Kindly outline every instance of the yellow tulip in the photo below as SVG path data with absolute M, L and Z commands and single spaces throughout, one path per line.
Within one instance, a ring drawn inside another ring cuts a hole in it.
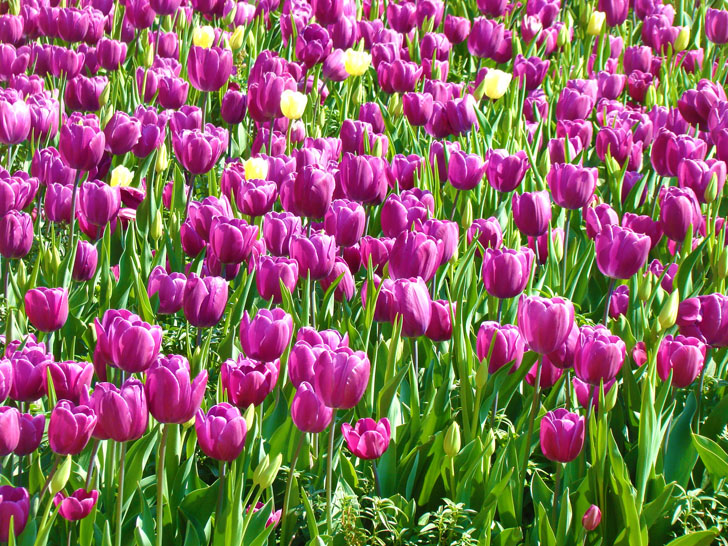
M 678 35 L 674 43 L 673 48 L 675 52 L 680 52 L 684 50 L 688 47 L 688 43 L 690 38 L 690 29 L 687 27 L 681 27 Z
M 134 177 L 134 173 L 124 166 L 120 165 L 113 169 L 111 176 L 110 185 L 113 186 L 125 187 L 130 185 Z
M 235 29 L 230 38 L 230 45 L 232 50 L 236 51 L 242 47 L 243 43 L 244 34 L 244 30 L 243 26 L 239 26 L 235 28 Z
M 594 11 L 591 16 L 588 24 L 587 33 L 593 36 L 597 36 L 601 34 L 603 28 L 605 23 L 606 15 L 604 12 Z
M 281 95 L 280 105 L 282 114 L 290 120 L 296 120 L 301 118 L 305 110 L 307 102 L 307 96 L 300 92 L 287 89 Z
M 255 180 L 253 179 L 261 180 L 266 178 L 268 173 L 268 164 L 265 159 L 258 157 L 254 157 L 244 161 L 244 166 L 245 178 L 248 180 Z
M 202 26 L 196 28 L 193 33 L 193 45 L 204 48 L 210 48 L 215 40 L 215 34 L 214 29 L 210 26 Z
M 495 100 L 500 98 L 505 94 L 512 79 L 512 74 L 496 69 L 490 69 L 484 77 L 483 83 L 485 95 L 489 98 Z
M 371 63 L 371 55 L 366 52 L 361 52 L 351 49 L 346 49 L 344 56 L 344 63 L 346 72 L 352 76 L 362 76 L 367 70 Z

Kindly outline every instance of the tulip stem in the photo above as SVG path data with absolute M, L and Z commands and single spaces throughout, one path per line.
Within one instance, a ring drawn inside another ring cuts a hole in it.
M 272 119 L 270 122 L 269 120 L 269 137 L 267 150 L 269 155 L 274 155 L 272 151 L 273 138 L 274 128 L 274 123 Z
M 537 372 L 529 418 L 525 445 L 519 478 L 521 486 L 525 480 L 530 452 L 530 446 L 533 433 L 535 417 L 538 411 L 539 401 L 540 386 L 543 363 L 543 356 L 537 363 Z M 521 513 L 523 508 L 523 499 L 521 496 Z M 520 494 L 523 495 L 523 490 Z
M 375 484 L 375 490 L 378 497 L 382 497 L 381 487 L 381 483 L 376 463 L 376 459 L 372 459 L 372 465 Z
M 603 318 L 603 325 L 606 326 L 608 322 L 609 314 L 609 309 L 612 296 L 615 287 L 616 279 L 611 279 L 608 291 Z
M 241 538 L 244 539 L 247 529 L 252 518 L 254 512 L 254 508 L 257 504 L 261 495 L 263 492 L 262 488 L 258 487 L 258 489 L 251 503 L 247 504 L 248 499 L 250 498 L 250 493 L 246 498 L 243 509 L 245 514 L 244 521 L 241 534 Z
M 163 503 L 164 499 L 165 462 L 166 448 L 169 430 L 169 424 L 162 424 L 162 434 L 159 447 L 159 458 L 157 472 L 157 502 L 156 506 L 157 510 L 157 541 L 156 539 L 157 546 L 162 546 L 163 542 L 163 531 L 164 509 Z
M 77 170 L 72 192 L 71 207 L 70 229 L 69 236 L 69 254 L 73 249 L 73 245 L 75 226 L 75 217 L 78 188 L 81 176 L 81 172 Z M 73 262 L 70 266 L 73 267 Z
M 61 455 L 57 455 L 54 461 L 53 465 L 39 496 L 41 500 L 47 491 L 60 463 L 61 459 Z
M 454 219 L 455 213 L 457 209 L 457 204 L 460 193 L 460 190 L 457 190 L 456 193 L 455 197 L 453 201 L 453 207 L 451 212 L 451 216 L 450 220 L 453 221 Z
M 332 418 L 330 427 L 329 444 L 327 466 L 326 494 L 327 502 L 327 508 L 326 512 L 327 518 L 327 531 L 329 536 L 333 536 L 332 533 L 333 528 L 332 521 L 332 508 L 331 504 L 332 492 L 332 476 L 333 454 L 336 419 L 336 409 L 334 408 L 332 412 Z
M 187 218 L 190 205 L 194 191 L 194 186 L 195 174 L 190 173 L 188 184 L 188 191 L 185 210 L 185 214 L 184 218 Z
M 571 210 L 567 209 L 566 212 L 566 217 L 564 231 L 564 244 L 562 262 L 562 295 L 566 298 L 567 278 L 567 271 L 568 249 L 569 234 L 570 226 L 571 214 Z
M 95 460 L 100 446 L 100 440 L 96 439 L 93 446 L 88 466 L 86 479 L 85 486 L 86 490 L 89 490 L 93 476 L 93 472 L 95 464 Z
M 709 364 L 710 358 L 710 349 L 706 353 L 705 361 L 701 371 L 700 378 L 696 391 L 696 421 L 695 426 L 696 434 L 700 434 L 700 427 L 702 404 L 702 396 L 704 384 L 705 371 Z
M 289 474 L 287 480 L 282 511 L 281 539 L 284 544 L 287 537 L 287 519 L 293 478 L 295 473 L 295 469 L 305 438 L 305 434 L 300 432 L 299 433 L 299 438 L 293 458 L 290 464 Z
M 121 446 L 119 464 L 119 471 L 117 500 L 116 513 L 116 525 L 115 546 L 121 546 L 122 542 L 122 519 L 124 490 L 125 468 L 126 442 L 122 442 Z
M 223 508 L 223 504 L 225 488 L 226 476 L 226 467 L 224 461 L 220 461 L 219 472 L 219 476 L 220 482 L 218 490 L 218 496 L 216 509 L 215 516 L 215 526 L 217 527 L 221 524 L 221 520 Z
M 557 530 L 558 522 L 557 516 L 558 512 L 557 508 L 558 506 L 558 502 L 560 498 L 560 490 L 563 467 L 563 464 L 557 463 L 553 496 L 552 515 L 552 528 Z

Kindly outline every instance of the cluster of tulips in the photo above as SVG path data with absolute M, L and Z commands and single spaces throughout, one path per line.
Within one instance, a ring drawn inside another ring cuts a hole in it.
M 726 534 L 725 486 L 727 474 L 728 223 L 723 196 L 728 158 L 728 12 L 711 0 L 688 6 L 684 0 L 375 1 L 371 0 L 9 0 L 0 3 L 0 342 L 0 542 L 12 544 L 207 544 L 222 545 L 383 543 L 402 544 L 706 544 Z

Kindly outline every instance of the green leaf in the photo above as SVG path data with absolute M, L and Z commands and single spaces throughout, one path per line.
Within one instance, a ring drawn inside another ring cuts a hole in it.
M 537 512 L 537 525 L 540 544 L 548 546 L 557 546 L 556 538 L 550 524 L 548 514 L 543 505 L 539 505 Z
M 711 474 L 715 480 L 728 477 L 728 455 L 717 443 L 710 439 L 693 433 L 692 437 L 693 443 L 698 452 L 701 460 L 707 469 Z
M 715 527 L 707 530 L 691 533 L 673 540 L 666 545 L 668 546 L 708 546 L 713 543 L 714 540 L 718 535 L 720 531 Z
M 180 504 L 180 509 L 189 522 L 192 523 L 201 544 L 207 544 L 209 540 L 210 522 L 213 513 L 216 507 L 219 486 L 219 481 L 209 486 L 198 489 L 189 493 Z

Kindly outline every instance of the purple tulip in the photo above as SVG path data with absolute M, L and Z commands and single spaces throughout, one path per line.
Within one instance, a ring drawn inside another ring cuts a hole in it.
M 217 47 L 205 48 L 196 46 L 192 46 L 189 51 L 189 55 L 187 63 L 188 75 L 190 82 L 195 89 L 204 92 L 215 92 L 222 88 L 232 73 L 233 65 L 232 50 Z
M 344 191 L 349 198 L 355 201 L 366 204 L 380 204 L 384 199 L 388 186 L 388 178 L 389 174 L 387 162 L 380 157 L 364 156 L 356 156 L 350 153 L 345 153 L 340 165 L 341 183 Z
M 330 206 L 335 188 L 335 180 L 331 174 L 314 166 L 306 165 L 297 175 L 286 180 L 281 187 L 281 201 L 285 205 L 285 201 L 289 200 L 291 206 L 286 209 L 292 212 L 310 218 L 322 218 Z
M 677 323 L 681 335 L 698 338 L 705 343 L 713 347 L 728 347 L 728 296 L 718 293 L 714 293 L 686 299 L 681 302 L 678 309 Z
M 521 87 L 525 86 L 526 90 L 530 92 L 534 90 L 540 86 L 546 76 L 550 65 L 549 61 L 536 57 L 526 58 L 520 54 L 515 57 L 513 72 L 513 76 L 518 79 Z
M 475 239 L 485 248 L 491 248 L 496 249 L 501 247 L 502 243 L 502 230 L 498 221 L 494 216 L 487 219 L 475 219 L 467 231 L 467 237 L 468 245 L 471 245 Z
M 403 112 L 409 123 L 413 126 L 425 126 L 430 119 L 433 108 L 433 96 L 427 93 L 417 93 L 411 92 L 404 94 L 402 98 Z
M 406 191 L 400 195 L 393 193 L 388 196 L 383 205 L 381 211 L 380 220 L 383 232 L 386 237 L 395 237 L 408 230 L 418 221 L 425 221 L 430 215 L 427 207 L 414 195 Z
M 10 393 L 13 382 L 13 367 L 10 360 L 7 357 L 0 359 L 0 402 L 4 401 Z
M 299 275 L 302 277 L 309 275 L 312 280 L 320 280 L 328 276 L 333 268 L 336 255 L 336 244 L 334 238 L 322 232 L 317 232 L 308 237 L 301 235 L 292 237 L 290 244 L 290 256 L 298 263 L 299 269 Z
M 650 237 L 635 232 L 630 229 L 613 225 L 605 225 L 595 239 L 595 248 L 597 265 L 602 274 L 613 279 L 629 279 L 646 264 L 651 244 Z
M 182 309 L 186 282 L 186 277 L 181 273 L 176 273 L 167 274 L 166 270 L 161 266 L 157 266 L 151 272 L 148 280 L 147 293 L 150 298 L 157 294 L 160 302 L 158 313 L 162 314 L 175 314 Z
M 74 112 L 63 125 L 60 132 L 59 147 L 60 154 L 68 166 L 79 171 L 90 171 L 96 167 L 101 160 L 105 147 L 106 142 L 104 133 L 100 130 L 98 118 L 91 114 L 83 116 Z
M 88 223 L 102 227 L 116 218 L 121 207 L 121 196 L 119 187 L 113 187 L 99 180 L 90 180 L 83 183 L 80 189 L 79 196 L 79 209 Z
M 193 130 L 185 130 L 172 134 L 172 143 L 175 156 L 185 169 L 194 175 L 207 173 L 213 168 L 227 147 L 228 141 L 228 133 L 225 129 L 216 127 L 211 124 L 207 124 L 203 131 Z
M 279 361 L 257 362 L 240 356 L 237 360 L 229 359 L 223 363 L 221 370 L 221 382 L 228 395 L 230 401 L 239 408 L 245 409 L 252 405 L 259 406 L 272 391 L 278 379 L 279 369 Z
M 486 249 L 483 257 L 482 274 L 484 285 L 489 295 L 502 299 L 512 298 L 523 292 L 530 278 L 534 257 L 533 253 L 527 246 L 517 250 L 504 248 L 500 249 Z
M 674 337 L 668 334 L 661 342 L 657 353 L 657 373 L 663 381 L 667 381 L 672 371 L 672 385 L 679 388 L 686 388 L 697 378 L 704 366 L 707 348 L 703 342 L 696 338 L 679 335 Z
M 571 331 L 574 321 L 574 310 L 573 305 L 570 301 L 559 297 L 547 298 L 536 296 L 527 297 L 521 296 L 518 309 L 518 327 L 522 337 L 529 349 L 539 354 L 544 355 L 554 352 L 565 342 Z
M 31 127 L 31 122 L 30 109 L 24 100 L 14 92 L 7 92 L 0 97 L 0 142 L 8 146 L 10 146 L 22 143 L 28 137 Z
M 619 218 L 616 212 L 611 206 L 605 203 L 601 203 L 595 207 L 587 206 L 583 208 L 583 214 L 586 226 L 587 235 L 593 240 L 602 230 L 606 225 L 619 225 Z
M 54 453 L 61 455 L 77 455 L 86 447 L 97 424 L 97 416 L 91 407 L 84 405 L 77 405 L 67 400 L 60 400 L 52 411 L 48 431 L 49 444 Z
M 141 122 L 137 119 L 121 111 L 116 111 L 105 127 L 104 132 L 107 150 L 116 155 L 122 155 L 130 151 L 135 146 L 141 135 Z
M 272 310 L 260 309 L 254 319 L 251 320 L 247 312 L 244 313 L 239 330 L 241 344 L 244 352 L 250 358 L 266 362 L 271 362 L 281 357 L 291 339 L 293 325 L 291 316 L 278 307 Z
M 7 542 L 10 534 L 10 520 L 12 519 L 13 529 L 13 533 L 15 537 L 19 536 L 23 531 L 27 523 L 30 509 L 30 498 L 27 490 L 23 487 L 13 487 L 9 485 L 0 486 L 0 541 Z
M 92 363 L 88 362 L 64 361 L 62 362 L 50 362 L 49 369 L 51 378 L 56 395 L 59 400 L 68 400 L 76 404 L 81 404 L 87 397 L 94 371 Z
M 574 368 L 577 377 L 583 381 L 592 385 L 598 386 L 602 381 L 606 384 L 617 376 L 624 362 L 626 354 L 626 348 L 624 342 L 617 336 L 612 335 L 606 327 L 600 325 L 593 327 L 587 326 L 581 327 L 579 340 L 574 355 Z
M 509 324 L 501 325 L 496 322 L 488 321 L 480 325 L 476 341 L 476 353 L 478 358 L 482 363 L 490 355 L 488 362 L 488 373 L 492 374 L 509 363 L 513 363 L 511 373 L 520 367 L 524 354 L 525 346 L 517 327 Z
M 45 332 L 52 332 L 61 329 L 66 322 L 69 313 L 68 292 L 65 288 L 48 288 L 41 287 L 34 288 L 26 292 L 24 299 L 26 315 L 33 326 L 39 330 Z
M 391 434 L 389 420 L 385 417 L 378 422 L 370 418 L 360 419 L 353 428 L 350 423 L 343 423 L 341 427 L 342 434 L 347 444 L 348 449 L 355 455 L 360 458 L 365 460 L 376 459 L 382 456 L 387 449 L 389 445 Z
M 262 256 L 256 265 L 256 286 L 261 297 L 266 300 L 272 299 L 273 303 L 281 303 L 282 299 L 280 283 L 282 282 L 286 287 L 290 293 L 294 292 L 299 276 L 299 269 L 298 264 L 295 260 L 279 257 Z
M 62 492 L 57 493 L 53 500 L 54 506 L 58 509 L 58 513 L 65 519 L 69 521 L 80 521 L 89 515 L 97 503 L 99 491 L 95 490 L 87 491 L 84 489 L 78 489 L 69 496 L 67 496 Z
M 430 323 L 425 333 L 426 336 L 433 341 L 446 341 L 452 338 L 452 321 L 451 314 L 454 319 L 455 311 L 455 304 L 445 300 L 434 300 L 430 302 L 431 306 L 431 318 Z
M 574 460 L 580 453 L 584 445 L 585 425 L 584 418 L 563 408 L 559 408 L 545 414 L 540 423 L 540 443 L 543 454 L 550 460 L 561 463 L 567 463 Z
M 728 11 L 708 8 L 705 14 L 705 32 L 708 39 L 715 44 L 723 44 L 728 43 Z
M 291 404 L 291 417 L 294 423 L 299 430 L 315 434 L 321 432 L 327 428 L 331 422 L 332 418 L 332 410 L 325 405 L 309 382 L 304 381 L 297 385 L 297 390 L 295 395 Z
M 141 320 L 138 316 L 131 314 L 127 316 L 121 315 L 116 316 L 105 326 L 103 343 L 108 353 L 110 363 L 129 373 L 137 373 L 147 370 L 157 357 L 160 349 L 163 332 L 160 326 L 153 326 Z
M 216 325 L 223 316 L 228 298 L 228 283 L 220 277 L 207 277 L 201 278 L 193 273 L 188 278 L 185 286 L 183 308 L 185 317 L 190 324 L 198 328 L 206 328 Z
M 468 154 L 459 150 L 452 153 L 449 158 L 448 167 L 448 180 L 452 186 L 459 190 L 467 191 L 475 188 L 481 181 L 486 171 L 486 165 L 478 154 Z
M 37 450 L 43 438 L 45 430 L 46 419 L 45 415 L 41 414 L 34 416 L 28 413 L 19 415 L 19 430 L 20 432 L 18 444 L 13 453 L 18 456 L 25 456 L 30 454 Z
M 651 243 L 650 248 L 654 249 L 662 238 L 663 234 L 662 228 L 659 222 L 652 220 L 652 218 L 648 216 L 642 216 L 629 213 L 624 213 L 622 220 L 622 226 L 630 229 L 636 233 L 644 234 L 649 236 Z
M 703 222 L 703 218 L 700 209 L 700 205 L 692 189 L 688 187 L 682 188 L 672 186 L 664 189 L 660 192 L 660 223 L 666 236 L 676 242 L 681 243 L 686 237 L 688 230 L 691 226 L 696 234 Z
M 357 405 L 364 393 L 369 382 L 370 364 L 366 354 L 360 351 L 353 351 L 345 347 L 330 351 L 323 351 L 317 359 L 314 367 L 315 373 L 315 391 L 326 406 L 330 408 L 345 409 L 351 409 Z
M 619 285 L 612 293 L 609 303 L 609 317 L 615 319 L 627 313 L 629 306 L 629 285 Z
M 207 456 L 220 461 L 231 462 L 238 458 L 244 447 L 247 430 L 246 422 L 237 408 L 227 403 L 222 403 L 211 407 L 207 414 L 201 409 L 197 411 L 195 418 L 195 428 L 200 448 Z
M 45 348 L 36 347 L 22 352 L 16 352 L 10 359 L 13 370 L 13 381 L 10 393 L 10 398 L 20 402 L 34 402 L 47 394 L 47 368 L 52 361 L 52 356 L 45 353 Z
M 427 283 L 433 278 L 441 262 L 443 247 L 435 238 L 420 232 L 403 231 L 395 240 L 389 258 L 389 268 L 390 276 L 394 279 L 405 279 L 411 277 L 422 277 Z
M 191 420 L 199 408 L 203 399 L 208 377 L 206 370 L 202 370 L 192 381 L 189 363 L 185 357 L 177 355 L 160 356 L 146 372 L 146 381 L 144 387 L 150 414 L 161 423 L 173 423 L 182 424 Z
M 418 337 L 425 334 L 430 324 L 432 313 L 431 301 L 427 287 L 423 279 L 419 277 L 415 278 L 402 278 L 395 281 L 391 289 L 391 302 L 389 306 L 390 316 L 389 320 L 393 322 L 398 315 L 402 322 L 402 336 L 407 337 Z
M 341 199 L 333 201 L 324 218 L 324 225 L 326 232 L 334 237 L 337 245 L 343 247 L 347 247 L 355 245 L 361 238 L 364 232 L 366 217 L 365 209 L 358 203 L 351 201 Z
M 679 162 L 677 174 L 679 186 L 682 188 L 690 188 L 694 193 L 697 199 L 701 203 L 706 203 L 706 190 L 714 178 L 716 182 L 717 195 L 721 194 L 726 178 L 726 166 L 725 162 L 715 159 L 710 159 L 706 161 L 689 159 L 686 159 Z
M 586 168 L 570 164 L 554 164 L 547 176 L 547 181 L 555 202 L 563 208 L 572 210 L 582 208 L 590 202 L 594 194 L 598 175 L 596 168 Z
M 0 407 L 0 456 L 6 456 L 12 453 L 17 448 L 20 437 L 20 412 L 14 407 Z
M 142 383 L 136 379 L 130 378 L 125 381 L 120 388 L 110 383 L 101 382 L 96 384 L 90 403 L 91 408 L 96 414 L 98 418 L 92 437 L 100 440 L 109 439 L 119 442 L 126 442 L 138 439 L 146 432 L 148 421 L 148 412 L 147 403 Z
M 680 161 L 687 159 L 693 159 L 702 160 L 706 158 L 707 146 L 705 142 L 701 140 L 693 138 L 687 135 L 678 135 L 665 128 L 663 128 L 658 131 L 651 148 L 651 162 L 653 167 L 660 176 L 670 177 L 677 176 Z
M 551 218 L 552 213 L 549 193 L 545 190 L 520 194 L 514 193 L 512 198 L 513 218 L 517 228 L 524 234 L 529 236 L 536 237 L 546 232 Z

